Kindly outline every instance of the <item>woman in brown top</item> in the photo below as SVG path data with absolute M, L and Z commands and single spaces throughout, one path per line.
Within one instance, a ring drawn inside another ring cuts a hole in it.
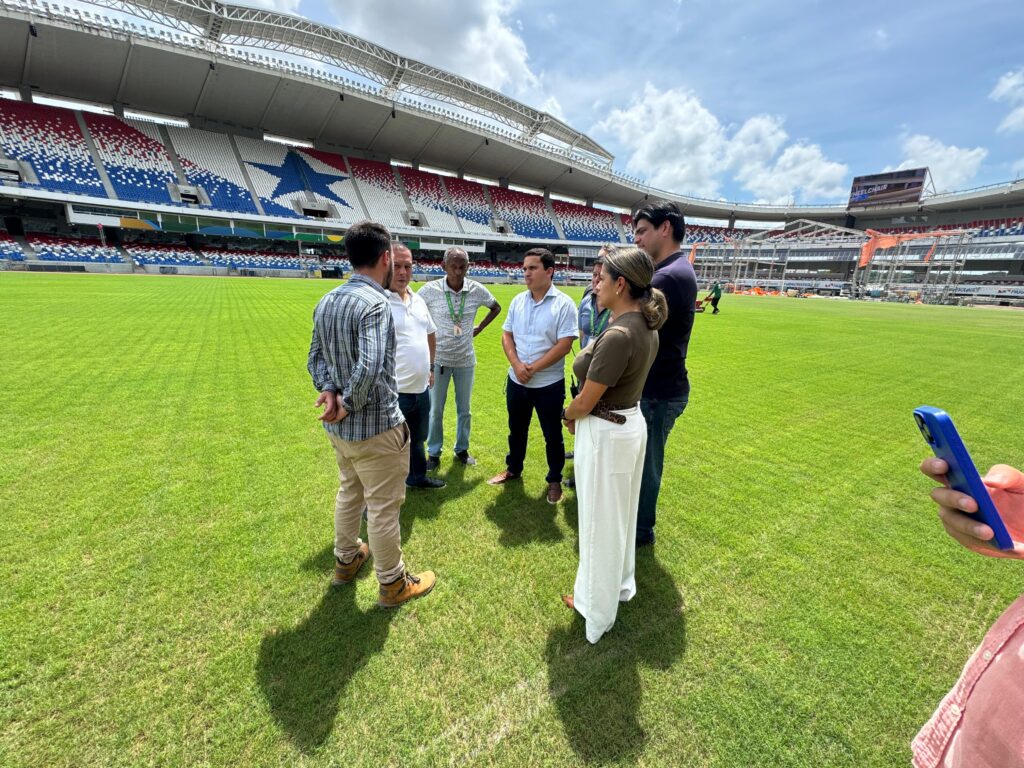
M 633 248 L 606 255 L 602 276 L 595 293 L 601 306 L 612 310 L 609 326 L 576 357 L 572 370 L 583 386 L 561 416 L 568 429 L 575 435 L 575 470 L 579 517 L 580 562 L 573 592 L 562 600 L 586 619 L 586 638 L 593 644 L 614 624 L 619 602 L 632 599 L 636 592 L 634 564 L 637 511 L 647 433 L 638 402 L 658 348 L 658 330 L 668 317 L 667 303 L 661 292 L 651 286 L 655 264 L 641 249 Z

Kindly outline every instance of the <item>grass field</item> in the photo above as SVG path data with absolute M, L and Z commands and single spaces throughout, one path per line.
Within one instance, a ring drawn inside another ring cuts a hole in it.
M 503 467 L 506 433 L 498 325 L 479 337 L 472 448 L 480 465 L 459 469 L 443 458 L 444 492 L 410 494 L 401 516 L 407 562 L 439 573 L 434 594 L 396 612 L 378 611 L 372 568 L 347 588 L 329 589 L 336 467 L 312 406 L 315 398 L 305 367 L 313 306 L 332 284 L 317 281 L 0 274 L 0 766 L 232 765 L 464 765 L 893 766 L 909 762 L 909 744 L 995 616 L 1022 590 L 1020 568 L 960 551 L 940 530 L 916 466 L 927 452 L 909 412 L 921 403 L 943 406 L 953 414 L 978 464 L 1024 464 L 1020 406 L 1024 375 L 1024 316 L 1004 311 L 725 296 L 721 316 L 698 315 L 690 349 L 691 403 L 670 439 L 656 550 L 638 558 L 639 596 L 621 609 L 616 627 L 594 648 L 557 595 L 571 589 L 576 566 L 575 499 L 570 490 L 557 508 L 544 503 L 543 443 L 535 423 L 523 488 L 495 489 L 483 481 Z M 495 290 L 504 307 L 518 288 Z

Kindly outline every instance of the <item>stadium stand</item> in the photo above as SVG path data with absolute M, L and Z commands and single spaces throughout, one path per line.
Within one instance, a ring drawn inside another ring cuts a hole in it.
M 366 217 L 359 199 L 355 183 L 346 167 L 344 158 L 339 155 L 327 152 L 304 148 L 291 150 L 305 162 L 308 169 L 306 173 L 307 185 L 318 199 L 325 199 L 333 203 L 338 215 L 334 220 L 346 224 L 350 224 Z
M 125 246 L 125 250 L 129 253 L 135 262 L 140 265 L 175 266 L 207 266 L 207 264 L 192 251 L 184 247 L 145 245 L 134 244 Z
M 552 200 L 552 206 L 555 214 L 560 221 L 565 239 L 583 241 L 620 243 L 621 235 L 614 219 L 614 214 L 608 211 L 600 210 L 562 201 Z
M 0 232 L 0 259 L 4 259 L 17 262 L 25 261 L 25 257 L 21 247 L 18 243 L 5 233 Z
M 108 197 L 74 113 L 70 110 L 0 98 L 0 143 L 9 158 L 26 162 L 31 165 L 41 187 L 52 191 L 101 197 Z
M 625 234 L 627 243 L 633 244 L 634 242 L 632 217 L 628 214 L 619 214 L 619 218 L 621 223 L 624 234 Z
M 28 241 L 39 260 L 58 262 L 87 263 L 124 263 L 123 259 L 115 248 L 102 245 L 98 240 L 87 238 L 75 239 L 52 236 L 28 235 Z
M 117 197 L 122 200 L 131 200 L 164 204 L 175 204 L 168 185 L 178 181 L 170 158 L 163 143 L 156 125 L 141 123 L 144 129 L 113 116 L 84 112 L 83 117 Z
M 394 167 L 387 163 L 353 158 L 349 157 L 348 162 L 357 183 L 369 217 L 389 227 L 408 227 L 401 213 L 408 209 L 394 175 Z
M 218 267 L 241 269 L 279 269 L 304 270 L 316 266 L 317 261 L 278 254 L 252 251 L 236 250 L 204 249 L 201 254 L 209 260 L 212 265 Z
M 547 212 L 546 202 L 543 197 L 494 186 L 490 191 L 495 217 L 506 222 L 517 236 L 546 239 L 558 239 L 557 231 Z
M 212 207 L 223 210 L 252 214 L 258 213 L 241 170 L 236 162 L 230 140 L 227 136 L 194 129 L 168 126 L 168 133 L 189 185 L 203 187 L 210 200 Z M 276 212 L 270 215 L 282 215 Z
M 460 232 L 459 223 L 450 206 L 439 176 L 406 167 L 399 167 L 398 170 L 409 198 L 414 208 L 425 214 L 427 228 L 455 232 Z
M 459 219 L 463 229 L 466 233 L 493 234 L 493 230 L 491 225 L 492 215 L 490 207 L 487 202 L 483 186 L 475 182 L 446 177 L 443 182 L 449 194 L 454 213 Z
M 947 224 L 928 227 L 920 226 L 914 226 L 879 228 L 874 230 L 886 234 L 901 234 L 918 233 L 932 231 L 946 231 L 963 229 L 974 230 L 974 237 L 993 237 L 1016 236 L 1024 235 L 1024 217 L 1012 217 L 996 219 L 975 220 L 962 224 Z
M 302 203 L 307 201 L 307 190 L 300 158 L 285 145 L 243 137 L 234 137 L 241 158 L 247 165 L 250 179 L 265 212 L 269 215 L 302 218 L 293 206 L 294 202 Z

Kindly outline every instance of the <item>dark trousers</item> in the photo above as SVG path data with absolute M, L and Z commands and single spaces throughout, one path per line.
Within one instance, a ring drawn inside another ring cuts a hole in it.
M 648 438 L 644 461 L 639 500 L 636 542 L 641 545 L 653 542 L 657 505 L 664 465 L 665 445 L 676 420 L 684 411 L 688 401 L 688 395 L 667 399 L 653 399 L 643 398 L 640 402 L 641 411 L 647 424 Z
M 517 475 L 522 473 L 526 454 L 529 429 L 534 409 L 536 410 L 546 445 L 546 456 L 548 468 L 547 482 L 560 482 L 565 461 L 565 453 L 561 420 L 561 411 L 564 405 L 565 391 L 564 379 L 547 386 L 536 388 L 525 387 L 508 378 L 506 382 L 506 397 L 509 432 L 509 451 L 506 457 L 507 471 Z
M 419 394 L 409 393 L 399 393 L 399 407 L 406 420 L 410 434 L 410 448 L 409 471 L 406 479 L 407 483 L 416 483 L 425 479 L 426 475 L 426 460 L 424 446 L 429 428 L 430 406 L 429 389 Z
M 715 312 L 718 312 L 718 306 L 720 299 L 720 297 L 715 297 L 711 299 L 711 304 Z

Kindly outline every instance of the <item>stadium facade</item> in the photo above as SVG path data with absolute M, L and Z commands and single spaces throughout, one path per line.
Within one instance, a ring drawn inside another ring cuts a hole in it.
M 720 221 L 720 226 L 690 226 L 688 234 L 699 275 L 744 286 L 862 294 L 922 291 L 931 300 L 947 301 L 969 296 L 1008 302 L 1024 298 L 1024 181 L 922 198 L 919 202 L 869 206 L 770 206 L 706 200 L 657 189 L 614 171 L 612 155 L 588 136 L 552 117 L 490 89 L 332 28 L 293 16 L 237 5 L 189 0 L 98 0 L 75 8 L 36 0 L 0 0 L 0 85 L 14 96 L 0 100 L 0 263 L 9 268 L 264 274 L 333 274 L 344 265 L 339 244 L 346 227 L 362 217 L 379 219 L 429 260 L 451 244 L 466 247 L 483 277 L 508 280 L 525 249 L 542 243 L 560 254 L 567 267 L 584 268 L 602 242 L 630 243 L 630 212 L 649 198 L 676 199 L 688 217 Z M 38 100 L 43 95 L 91 105 L 83 109 L 50 106 Z M 736 220 L 765 223 L 766 231 L 735 229 Z

